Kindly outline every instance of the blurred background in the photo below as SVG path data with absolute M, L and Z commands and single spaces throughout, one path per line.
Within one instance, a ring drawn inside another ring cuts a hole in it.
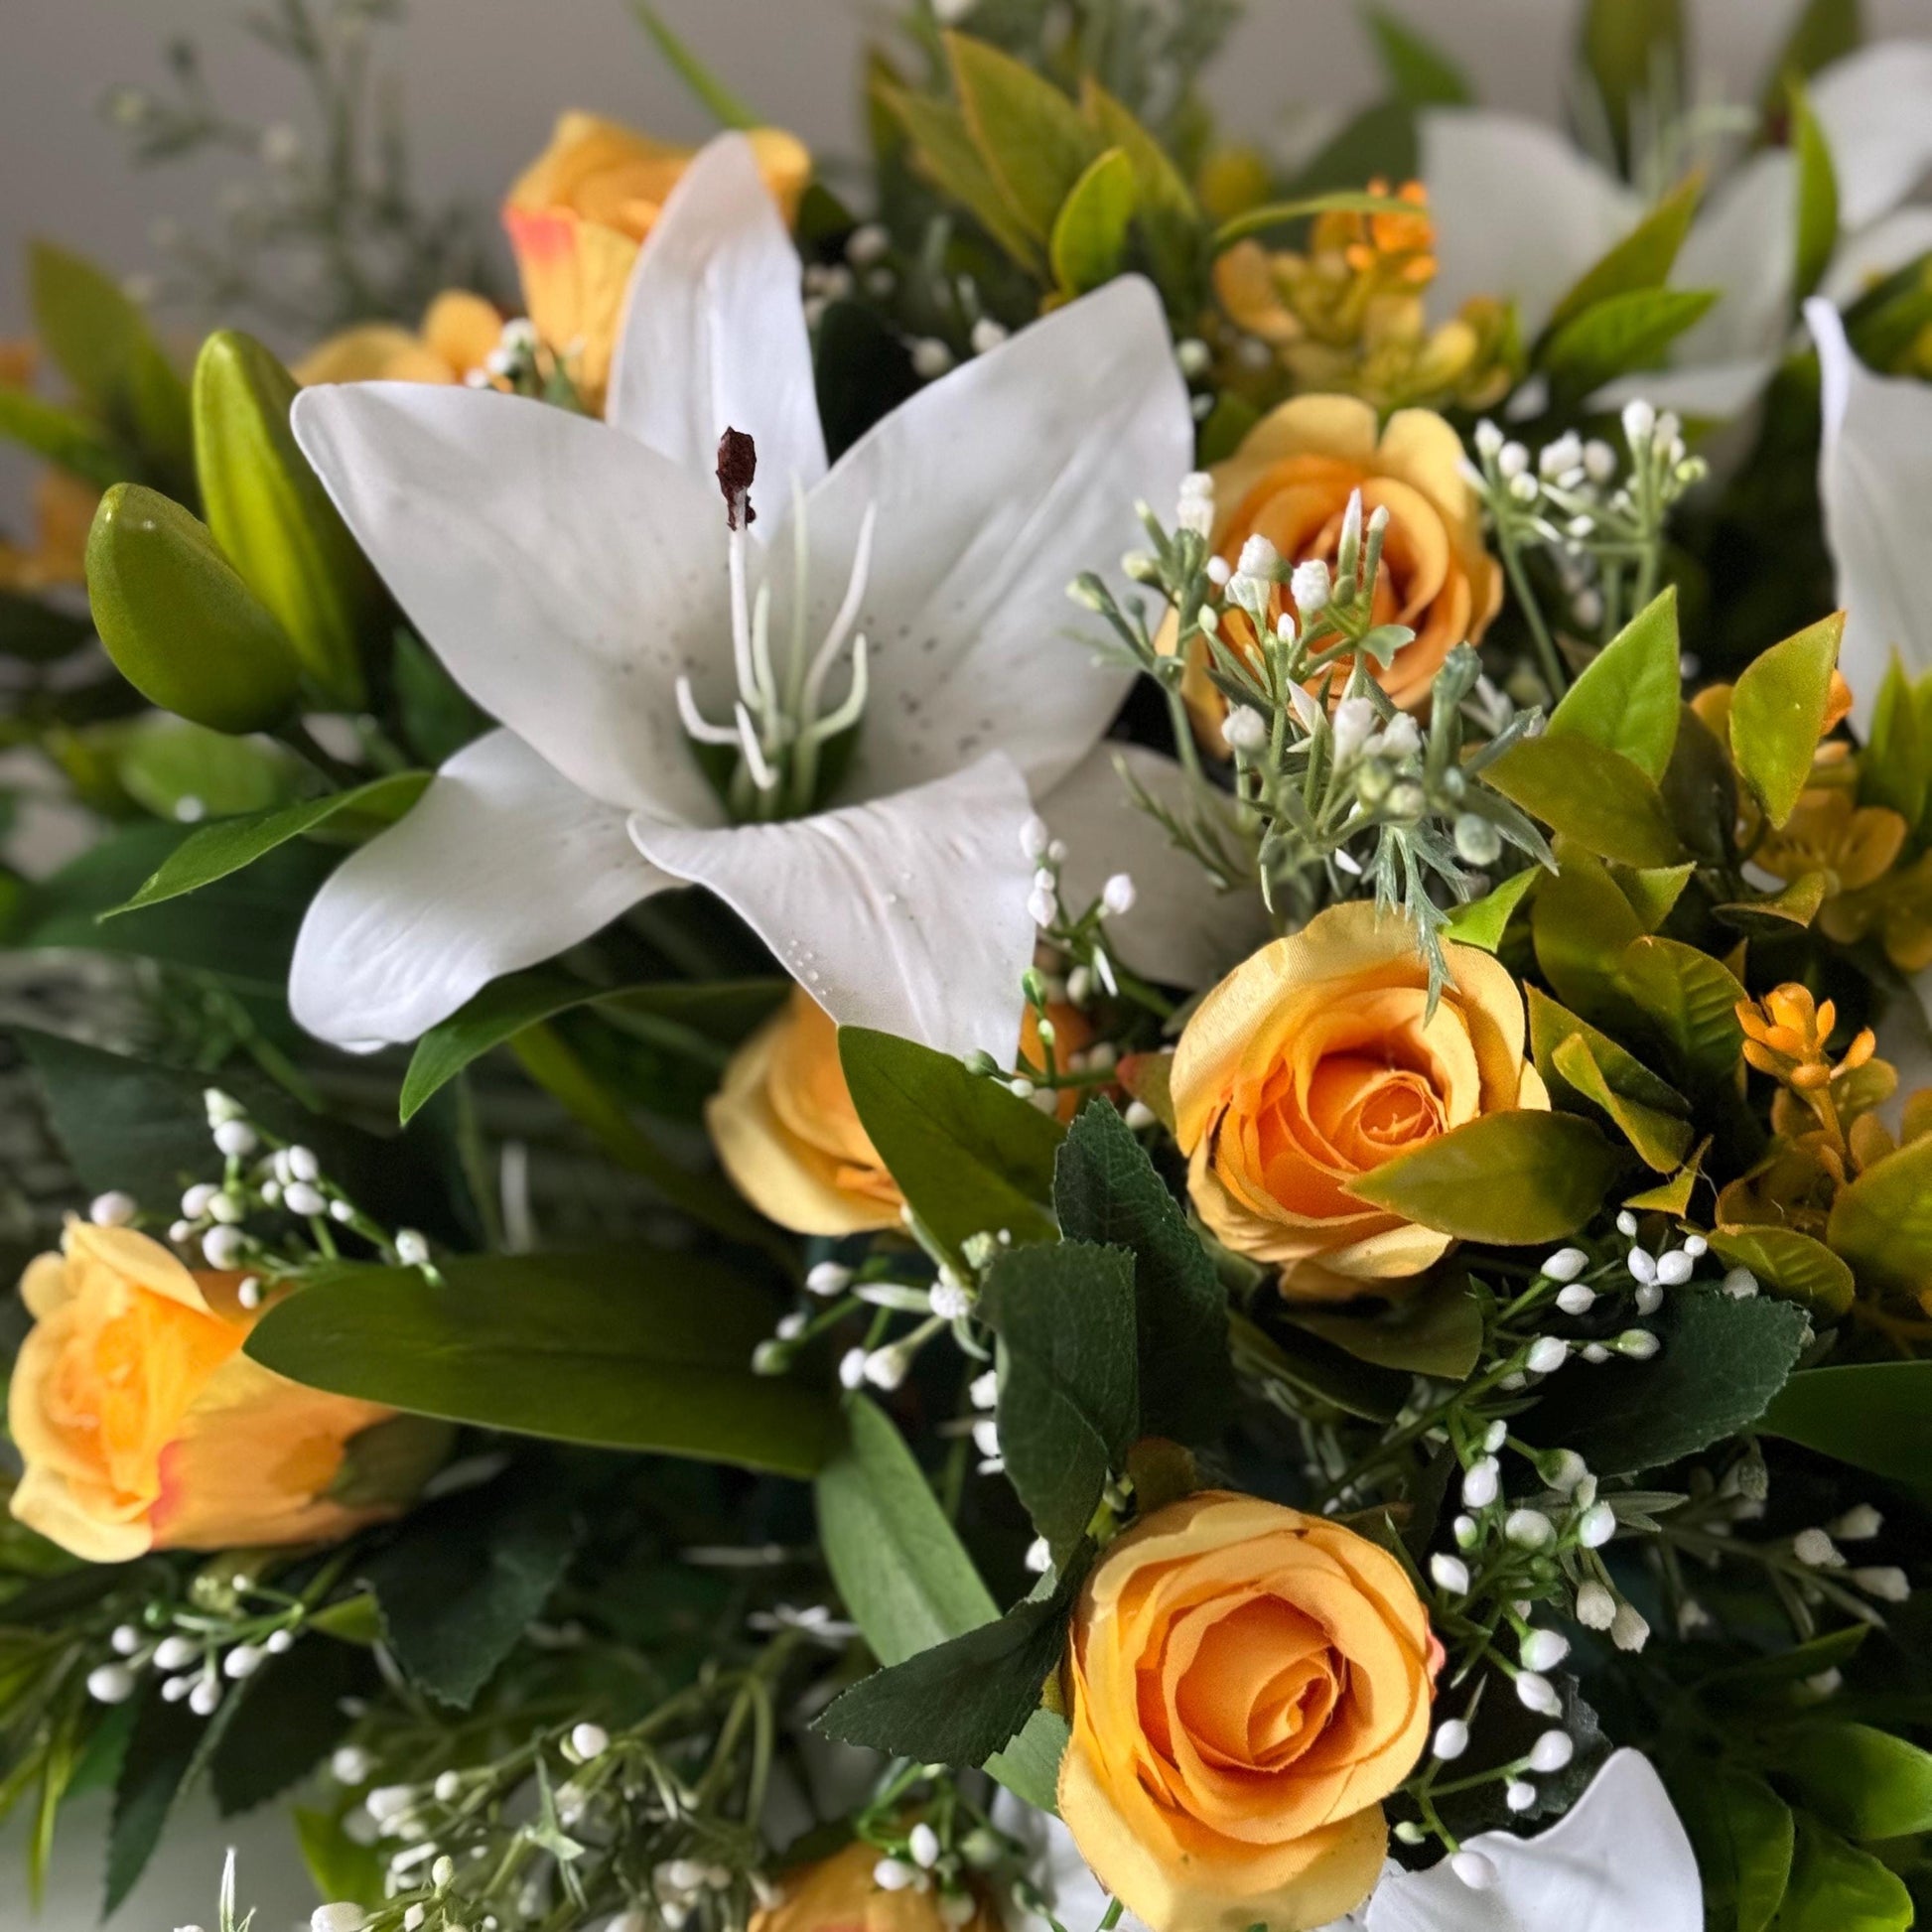
M 292 70 L 241 28 L 245 0 L 7 0 L 0 99 L 0 339 L 27 333 L 23 246 L 35 234 L 69 244 L 140 287 L 151 285 L 182 237 L 212 230 L 224 197 L 255 170 L 251 157 L 215 152 L 149 169 L 130 166 L 127 135 L 106 110 L 116 87 L 170 93 L 169 43 L 192 41 L 209 93 L 229 113 L 301 141 L 306 106 Z M 621 0 L 409 0 L 399 24 L 376 35 L 374 54 L 399 90 L 417 196 L 424 205 L 468 204 L 504 289 L 513 286 L 492 208 L 564 107 L 593 109 L 669 139 L 699 140 L 710 123 Z M 889 13 L 862 0 L 661 0 L 661 13 L 692 50 L 767 121 L 794 131 L 819 155 L 835 188 L 861 146 L 861 65 L 867 42 L 892 33 Z M 1373 50 L 1357 10 L 1342 0 L 1253 0 L 1219 60 L 1209 92 L 1226 129 L 1303 153 L 1379 89 Z M 185 1807 L 140 1888 L 111 1922 L 113 1932 L 153 1932 L 212 1923 L 222 1848 L 240 1848 L 243 1898 L 261 1906 L 254 1932 L 283 1932 L 306 1921 L 311 1894 L 282 1814 L 219 1822 L 205 1808 Z M 1384 0 L 1387 6 L 1454 55 L 1488 104 L 1553 117 L 1560 113 L 1576 19 L 1571 0 Z M 53 1888 L 37 1919 L 30 1915 L 14 1837 L 0 1838 L 0 1926 L 85 1932 L 97 1924 L 104 1802 L 94 1798 L 64 1814 Z M 1799 0 L 1695 0 L 1696 87 L 1709 99 L 1749 99 Z M 1932 35 L 1932 0 L 1863 0 L 1870 37 Z M 27 469 L 0 452 L 0 527 L 17 522 Z M 163 323 L 190 338 L 203 317 L 162 309 Z

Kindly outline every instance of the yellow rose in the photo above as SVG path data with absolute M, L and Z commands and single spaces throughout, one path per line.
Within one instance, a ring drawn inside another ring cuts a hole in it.
M 19 1349 L 9 1391 L 8 1424 L 26 1466 L 10 1505 L 16 1518 L 78 1557 L 93 1562 L 122 1562 L 159 1548 L 202 1550 L 336 1540 L 364 1523 L 398 1513 L 448 1440 L 442 1426 L 401 1421 L 389 1408 L 304 1388 L 258 1365 L 239 1351 L 257 1316 L 238 1302 L 239 1273 L 193 1273 L 162 1245 L 132 1230 L 74 1223 L 69 1226 L 62 1253 L 42 1256 L 28 1267 L 21 1292 L 36 1322 Z M 355 1438 L 383 1424 L 380 1495 L 357 1481 Z
M 899 1225 L 902 1196 L 870 1141 L 850 1096 L 839 1057 L 836 1026 L 802 988 L 794 988 L 788 1003 L 753 1035 L 735 1054 L 706 1110 L 707 1125 L 721 1161 L 737 1188 L 766 1217 L 795 1232 L 830 1237 Z M 1051 1007 L 1059 1053 L 1078 1051 L 1092 1035 L 1090 1026 L 1076 1008 Z M 1036 1021 L 1029 1008 L 1022 1029 L 1022 1051 L 1036 1065 L 1040 1052 Z M 1061 1116 L 1069 1118 L 1080 1096 L 1069 1089 L 1060 1099 Z
M 1385 1859 L 1386 1831 L 1380 1803 L 1415 1767 L 1429 1730 L 1435 1657 L 1425 1608 L 1397 1560 L 1341 1525 L 1256 1498 L 1204 1491 L 1156 1512 L 1110 1545 L 1086 1580 L 1070 1629 L 1066 1669 L 1073 1730 L 1057 1783 L 1059 1814 L 1099 1879 L 1156 1932 L 1303 1932 L 1351 1911 L 1372 1889 Z
M 662 143 L 586 112 L 562 114 L 547 148 L 512 186 L 501 213 L 518 265 L 528 316 L 544 344 L 563 358 L 588 406 L 600 409 L 610 372 L 625 290 L 639 247 L 696 151 Z M 793 136 L 775 129 L 758 129 L 749 133 L 766 184 L 790 220 L 812 171 L 809 153 Z
M 1176 1139 L 1189 1161 L 1189 1192 L 1204 1223 L 1228 1248 L 1281 1268 L 1281 1290 L 1294 1299 L 1329 1299 L 1381 1291 L 1432 1266 L 1450 1246 L 1449 1237 L 1370 1205 L 1350 1193 L 1350 1183 L 1385 1162 L 1487 1113 L 1550 1104 L 1542 1081 L 1524 1057 L 1525 1017 L 1522 996 L 1509 971 L 1484 951 L 1452 943 L 1445 947 L 1453 981 L 1428 1015 L 1427 971 L 1408 921 L 1360 900 L 1331 908 L 1249 958 L 1206 996 L 1181 1034 L 1171 1072 Z
M 953 1922 L 941 1915 L 935 1893 L 909 1886 L 890 1891 L 876 1884 L 873 1873 L 882 1854 L 869 1843 L 857 1840 L 834 1855 L 785 1875 L 779 1901 L 753 1913 L 748 1932 L 954 1932 Z M 975 1896 L 976 1910 L 957 1932 L 999 1932 L 1000 1920 Z
M 1332 564 L 1350 494 L 1360 489 L 1366 514 L 1385 507 L 1391 518 L 1372 610 L 1376 622 L 1409 625 L 1417 634 L 1376 677 L 1392 699 L 1407 711 L 1426 706 L 1432 681 L 1456 643 L 1478 640 L 1501 603 L 1502 573 L 1483 547 L 1478 498 L 1463 474 L 1461 441 L 1442 416 L 1418 408 L 1398 411 L 1378 436 L 1376 410 L 1364 400 L 1336 395 L 1306 395 L 1287 402 L 1256 423 L 1233 457 L 1214 468 L 1215 519 L 1210 539 L 1215 552 L 1233 565 L 1250 535 L 1266 537 L 1290 564 L 1317 558 Z M 1217 749 L 1226 702 L 1206 676 L 1206 648 L 1197 641 L 1181 688 L 1199 735 Z M 1252 626 L 1237 612 L 1226 620 L 1227 639 L 1238 647 L 1253 647 Z M 1295 608 L 1284 585 L 1275 591 L 1273 615 Z
M 434 298 L 417 332 L 389 323 L 358 325 L 325 340 L 293 367 L 295 378 L 304 385 L 370 380 L 394 380 L 438 384 L 456 384 L 481 368 L 501 340 L 502 317 L 486 298 L 462 290 L 447 290 Z

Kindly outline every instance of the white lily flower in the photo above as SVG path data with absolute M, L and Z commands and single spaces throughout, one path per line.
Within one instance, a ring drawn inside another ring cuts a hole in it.
M 296 947 L 290 1005 L 305 1028 L 347 1046 L 413 1039 L 496 977 L 556 955 L 651 894 L 693 882 L 731 903 L 837 1021 L 889 1029 L 947 1051 L 1012 1051 L 1034 935 L 1020 826 L 1096 746 L 1129 682 L 1062 635 L 1065 584 L 1132 538 L 1135 500 L 1171 501 L 1191 458 L 1191 418 L 1157 298 L 1142 279 L 1123 279 L 1054 313 L 925 388 L 827 467 L 793 246 L 742 136 L 725 135 L 692 164 L 639 252 L 604 423 L 494 391 L 385 383 L 310 388 L 295 403 L 295 433 L 359 541 L 450 673 L 502 726 L 452 758 L 409 816 L 348 859 L 316 897 Z M 1094 864 L 1149 879 L 1160 830 L 1123 805 Z M 749 529 L 742 476 L 721 498 L 720 436 L 729 428 L 756 441 Z M 692 738 L 729 767 L 736 825 L 699 764 Z M 834 736 L 858 720 L 848 764 L 833 784 Z
M 1643 200 L 1553 128 L 1525 117 L 1482 110 L 1435 109 L 1422 117 L 1422 175 L 1430 196 L 1440 269 L 1432 300 L 1450 311 L 1475 294 L 1516 297 L 1526 338 L 1535 338 L 1562 295 L 1644 215 Z M 1709 196 L 1690 229 L 1671 278 L 1677 288 L 1719 288 L 1721 301 L 1674 345 L 1669 369 L 1627 377 L 1602 392 L 1607 405 L 1635 394 L 1688 415 L 1725 418 L 1749 405 L 1774 369 L 1790 339 L 1795 272 L 1796 167 L 1789 150 L 1770 150 L 1748 158 Z M 1838 183 L 1842 238 L 1824 287 L 1842 298 L 1932 246 L 1932 214 L 1899 207 L 1932 169 L 1932 120 L 1923 107 L 1932 87 L 1932 42 L 1875 43 L 1825 69 L 1811 82 L 1810 99 L 1832 153 Z
M 1465 1842 L 1464 1851 L 1481 1855 L 1495 1870 L 1494 1883 L 1475 1890 L 1445 1860 L 1425 1871 L 1410 1872 L 1391 1863 L 1366 1905 L 1325 1932 L 1702 1932 L 1705 1910 L 1695 1855 L 1658 1775 L 1639 1753 L 1628 1749 L 1613 1752 L 1570 1813 L 1533 1839 L 1491 1832 Z M 995 1798 L 993 1821 L 1035 1853 L 1033 1876 L 1065 1927 L 1099 1924 L 1109 1896 L 1085 1865 L 1065 1826 L 1003 1792 Z M 1126 1932 L 1148 1932 L 1133 1913 L 1119 1919 Z

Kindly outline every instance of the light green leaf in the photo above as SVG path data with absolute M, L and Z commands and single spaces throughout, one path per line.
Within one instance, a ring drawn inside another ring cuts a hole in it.
M 1828 140 L 1801 82 L 1793 79 L 1790 95 L 1793 147 L 1797 164 L 1795 262 L 1795 295 L 1801 299 L 1817 288 L 1830 265 L 1838 244 L 1840 213 L 1837 175 Z
M 105 918 L 169 899 L 235 873 L 272 850 L 341 816 L 356 828 L 372 830 L 395 822 L 411 807 L 429 781 L 430 773 L 400 771 L 355 787 L 277 809 L 221 820 L 199 827 L 126 902 L 100 915 Z
M 1690 1147 L 1694 1131 L 1690 1122 L 1620 1093 L 1595 1060 L 1589 1041 L 1581 1030 L 1568 1034 L 1551 1051 L 1552 1066 L 1565 1087 L 1606 1113 L 1648 1167 L 1662 1174 L 1677 1171 Z
M 1453 1130 L 1357 1177 L 1345 1190 L 1372 1205 L 1459 1239 L 1523 1246 L 1559 1238 L 1585 1225 L 1599 1206 L 1619 1168 L 1618 1157 L 1592 1126 L 1578 1116 L 1519 1108 L 1485 1116 Z
M 1785 1893 L 1793 1858 L 1794 1824 L 1790 1808 L 1758 1777 L 1720 1762 L 1701 1760 L 1670 1782 L 1672 1796 L 1695 1847 L 1706 1899 L 1709 1925 L 1743 1932 L 1765 1932 Z
M 334 1814 L 296 1805 L 290 1810 L 302 1861 L 321 1899 L 358 1904 L 373 1912 L 384 1903 L 385 1863 L 377 1846 L 357 1843 Z
M 915 150 L 918 171 L 932 187 L 962 205 L 988 233 L 1022 268 L 1035 275 L 1043 274 L 1042 253 L 1023 222 L 1014 214 L 996 179 L 981 158 L 961 111 L 951 103 L 917 93 L 876 76 L 873 83 L 873 97 L 902 125 Z
M 1370 8 L 1366 18 L 1393 94 L 1412 106 L 1464 106 L 1472 104 L 1475 96 L 1464 73 L 1451 60 L 1404 19 L 1382 7 Z
M 1558 389 L 1584 398 L 1621 375 L 1660 366 L 1671 344 L 1701 320 L 1718 300 L 1719 291 L 1649 287 L 1608 297 L 1574 317 L 1550 337 L 1541 353 L 1542 366 Z
M 1738 678 L 1732 693 L 1727 729 L 1735 768 L 1763 807 L 1773 826 L 1784 825 L 1809 779 L 1826 712 L 1846 620 L 1841 611 L 1757 655 Z
M 1033 238 L 1045 240 L 1062 206 L 1100 150 L 1100 143 L 1071 100 L 1053 83 L 988 42 L 955 32 L 943 35 L 966 126 L 980 157 L 1019 222 Z
M 247 1352 L 264 1365 L 310 1386 L 455 1422 L 604 1448 L 652 1450 L 802 1476 L 816 1472 L 834 1443 L 834 1413 L 822 1393 L 797 1381 L 752 1373 L 752 1350 L 772 1331 L 773 1300 L 739 1268 L 691 1255 L 672 1256 L 634 1246 L 621 1252 L 463 1259 L 442 1263 L 438 1282 L 411 1268 L 350 1268 L 304 1288 L 270 1311 L 248 1337 Z
M 1568 847 L 1560 851 L 1560 874 L 1542 882 L 1533 903 L 1532 938 L 1540 969 L 1567 1006 L 1586 1017 L 1610 1025 L 1633 1010 L 1613 977 L 1616 963 L 1630 943 L 1643 935 L 1643 925 L 1606 868 L 1590 854 Z
M 139 462 L 84 418 L 35 395 L 28 390 L 0 385 L 0 437 L 101 489 L 130 479 L 139 468 Z
M 1733 1077 L 1741 1052 L 1742 1031 L 1734 1009 L 1746 997 L 1742 986 L 1719 960 L 1693 946 L 1659 935 L 1643 935 L 1627 947 L 1615 966 L 1615 984 L 1643 1015 L 1671 1058 L 1678 1084 L 1694 1089 L 1711 1089 Z
M 1798 1303 L 1826 1322 L 1836 1320 L 1848 1312 L 1855 1295 L 1853 1270 L 1826 1245 L 1794 1229 L 1771 1226 L 1735 1226 L 1716 1229 L 1708 1236 L 1711 1249 L 1726 1266 L 1747 1268 L 1763 1287 L 1784 1299 Z
M 1695 861 L 1666 868 L 1634 868 L 1612 865 L 1609 873 L 1647 932 L 1656 931 L 1669 916 L 1696 871 Z
M 1932 1753 L 1872 1725 L 1855 1723 L 1823 1723 L 1794 1725 L 1777 1733 L 1772 1766 L 1788 1775 L 1810 1809 L 1827 1823 L 1856 1842 L 1868 1843 L 1932 1832 Z
M 1788 936 L 1791 927 L 1805 928 L 1811 924 L 1831 889 L 1831 878 L 1826 872 L 1820 871 L 1801 874 L 1778 892 L 1750 899 L 1722 901 L 1714 908 L 1730 926 L 1756 936 Z
M 655 1043 L 721 1071 L 730 1045 L 740 1041 L 782 1002 L 787 984 L 777 979 L 700 984 L 677 982 L 597 988 L 553 969 L 540 968 L 494 981 L 418 1041 L 400 1093 L 400 1117 L 405 1123 L 443 1086 L 479 1057 L 529 1028 L 585 1005 L 594 1005 L 628 1017 Z
M 1693 175 L 1665 196 L 1626 236 L 1617 242 L 1574 284 L 1553 310 L 1548 326 L 1553 332 L 1607 298 L 1662 286 L 1668 279 L 1689 229 L 1701 197 L 1703 182 Z
M 1139 225 L 1152 271 L 1172 314 L 1191 316 L 1196 302 L 1206 240 L 1203 217 L 1190 188 L 1164 147 L 1119 100 L 1089 74 L 1082 79 L 1081 109 L 1105 146 L 1122 148 L 1134 168 Z
M 1499 791 L 1561 835 L 1605 858 L 1638 868 L 1672 866 L 1684 858 L 1683 850 L 1654 781 L 1628 758 L 1580 735 L 1548 733 L 1520 741 L 1484 769 L 1484 777 Z
M 1676 589 L 1672 585 L 1640 613 L 1587 665 L 1550 717 L 1546 737 L 1578 736 L 1626 758 L 1653 781 L 1662 781 L 1676 742 L 1681 706 L 1680 646 Z
M 1615 1040 L 1558 1003 L 1532 984 L 1526 987 L 1531 1053 L 1546 1083 L 1554 1088 L 1564 1078 L 1555 1060 L 1556 1049 L 1570 1036 L 1582 1036 L 1602 1076 L 1618 1093 L 1668 1115 L 1687 1115 L 1691 1109 L 1681 1094 Z
M 1927 744 L 1911 685 L 1894 650 L 1875 703 L 1865 744 L 1858 762 L 1860 803 L 1898 810 L 1909 828 L 1919 828 L 1925 816 L 1932 770 L 1932 749 Z
M 672 30 L 649 0 L 631 0 L 632 10 L 670 68 L 684 83 L 694 98 L 712 114 L 722 127 L 749 130 L 764 124 L 753 109 L 721 80 Z
M 1862 1286 L 1870 1294 L 1914 1297 L 1932 1285 L 1932 1136 L 1909 1142 L 1865 1171 L 1837 1194 L 1826 1231 L 1828 1245 L 1848 1262 Z
M 1788 1889 L 1774 1924 L 1774 1932 L 1905 1932 L 1914 1924 L 1915 1908 L 1906 1884 L 1878 1859 L 1850 1845 L 1806 1814 L 1796 1818 L 1796 1851 Z
M 1541 876 L 1542 868 L 1531 866 L 1507 878 L 1480 898 L 1450 908 L 1442 933 L 1446 940 L 1470 945 L 1492 954 L 1498 951 L 1511 918 Z
M 1064 1133 L 1058 1124 L 994 1080 L 972 1073 L 950 1056 L 880 1032 L 848 1027 L 839 1030 L 841 1059 L 856 1110 L 876 1150 L 914 1212 L 940 1242 L 954 1250 L 974 1232 L 1009 1230 L 1016 1242 L 1050 1239 L 1056 1230 L 1045 1204 L 1051 1197 L 1053 1162 Z
M 1059 209 L 1052 226 L 1049 253 L 1055 277 L 1062 291 L 1074 296 L 1098 288 L 1120 271 L 1135 210 L 1136 187 L 1134 168 L 1124 149 L 1110 148 L 1097 157 L 1081 175 Z
M 1932 1465 L 1932 1359 L 1829 1366 L 1806 1370 L 1791 1377 L 1762 1420 L 1761 1429 L 1852 1465 L 1897 1481 L 1921 1485 Z
M 217 733 L 175 716 L 151 710 L 100 743 L 110 756 L 116 779 L 133 799 L 157 817 L 175 823 L 190 823 L 204 816 L 222 817 L 283 807 L 304 788 L 305 769 L 292 753 L 270 740 Z
M 1394 197 L 1353 190 L 1333 190 L 1300 197 L 1247 210 L 1227 221 L 1214 232 L 1213 247 L 1218 254 L 1241 239 L 1327 212 L 1414 214 L 1414 206 Z

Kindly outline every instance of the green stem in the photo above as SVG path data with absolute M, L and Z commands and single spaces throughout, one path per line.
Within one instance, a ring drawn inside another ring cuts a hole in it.
M 1550 687 L 1553 699 L 1561 698 L 1568 688 L 1559 650 L 1546 622 L 1513 538 L 1499 529 L 1498 537 L 1507 575 L 1532 632 L 1546 680 Z

